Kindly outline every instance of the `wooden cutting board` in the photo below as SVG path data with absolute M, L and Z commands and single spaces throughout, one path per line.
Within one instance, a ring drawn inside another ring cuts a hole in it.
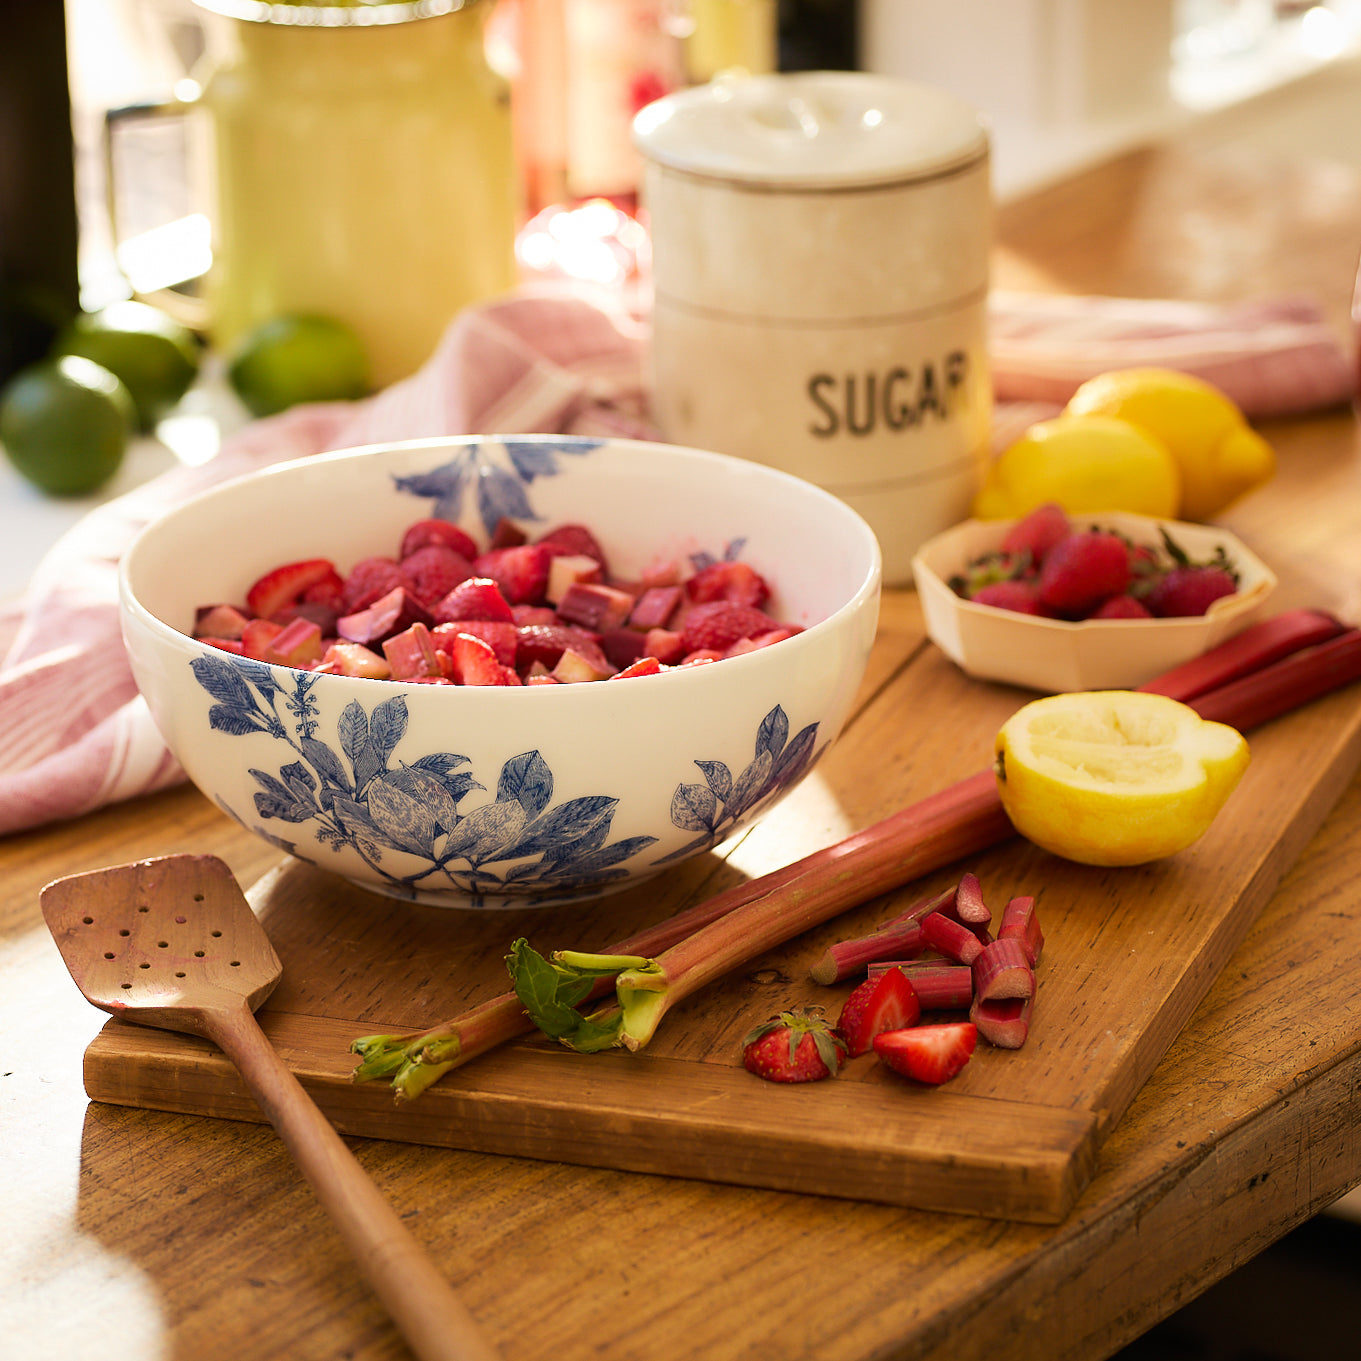
M 507 988 L 503 954 L 521 934 L 538 949 L 602 947 L 736 881 L 790 862 L 988 765 L 995 729 L 1029 695 L 967 680 L 909 625 L 884 633 L 857 717 L 805 784 L 740 840 L 646 885 L 560 913 L 480 913 L 407 905 L 356 888 L 321 870 L 289 859 L 249 891 L 284 964 L 284 979 L 260 1014 L 265 1030 L 335 1124 L 348 1134 L 1045 1223 L 1063 1220 L 1093 1174 L 1101 1144 L 1223 967 L 1253 920 L 1361 764 L 1361 694 L 1355 686 L 1250 734 L 1253 764 L 1223 813 L 1199 844 L 1169 861 L 1136 869 L 1100 870 L 1063 863 L 1017 839 L 879 898 L 730 975 L 672 1012 L 645 1052 L 578 1056 L 534 1034 L 451 1073 L 415 1101 L 398 1104 L 385 1084 L 353 1085 L 350 1041 L 363 1034 L 419 1031 Z M 1030 1041 L 1017 1053 L 981 1046 L 966 1071 L 942 1089 L 917 1088 L 866 1057 L 852 1061 L 836 1080 L 786 1088 L 755 1080 L 740 1067 L 740 1040 L 753 1024 L 790 1005 L 823 1004 L 834 1017 L 851 985 L 821 988 L 806 971 L 829 942 L 865 931 L 968 870 L 978 873 L 995 912 L 1014 893 L 1035 893 L 1046 936 Z M 86 1092 L 103 1102 L 248 1120 L 263 1119 L 228 1063 L 205 1042 L 111 1020 L 86 1051 Z

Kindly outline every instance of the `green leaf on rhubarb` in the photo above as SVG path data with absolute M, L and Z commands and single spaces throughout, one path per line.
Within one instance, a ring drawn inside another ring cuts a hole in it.
M 506 961 L 515 991 L 531 1020 L 545 1034 L 580 1052 L 596 1052 L 617 1045 L 620 1020 L 618 1013 L 606 1012 L 584 1017 L 576 1008 L 590 993 L 596 978 L 617 969 L 575 969 L 551 962 L 535 952 L 522 937 L 514 942 Z

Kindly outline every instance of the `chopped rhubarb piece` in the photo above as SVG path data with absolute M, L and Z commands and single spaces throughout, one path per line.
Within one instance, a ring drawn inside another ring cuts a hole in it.
M 475 559 L 473 565 L 476 575 L 488 577 L 496 582 L 505 598 L 511 605 L 527 603 L 542 603 L 552 556 L 550 550 L 538 545 L 521 544 L 512 546 L 494 548 Z
M 1034 1000 L 1033 994 L 1027 998 L 1016 997 L 977 999 L 970 1008 L 970 1019 L 988 1042 L 999 1048 L 1020 1049 L 1027 1039 Z
M 431 632 L 425 624 L 417 622 L 401 632 L 384 639 L 382 643 L 383 652 L 391 668 L 391 678 L 396 681 L 443 676 L 444 672 Z
M 680 562 L 673 558 L 654 560 L 642 573 L 640 579 L 640 588 L 645 589 L 656 586 L 673 586 L 681 584 L 684 576 Z
M 619 627 L 625 623 L 633 607 L 634 598 L 626 592 L 600 583 L 575 582 L 571 584 L 557 604 L 558 615 L 565 621 L 598 632 Z
M 606 679 L 615 680 L 625 678 L 660 674 L 663 668 L 660 662 L 656 658 L 643 656 Z
M 647 631 L 643 641 L 643 654 L 655 657 L 664 664 L 676 664 L 685 656 L 684 638 L 680 633 L 664 628 L 654 628 Z
M 921 927 L 926 943 L 949 958 L 959 963 L 971 965 L 992 938 L 981 924 L 964 924 L 940 912 L 934 912 L 922 919 Z
M 1015 937 L 992 941 L 984 946 L 971 961 L 976 999 L 1022 998 L 1034 995 L 1035 975 L 1023 944 Z
M 726 601 L 758 608 L 764 605 L 770 594 L 768 582 L 748 564 L 736 561 L 720 561 L 700 569 L 686 584 L 686 592 L 691 600 L 697 603 L 717 601 Z
M 677 585 L 645 587 L 636 598 L 628 620 L 630 627 L 644 631 L 655 628 L 665 628 L 674 615 L 682 597 L 682 588 Z
M 286 626 L 294 620 L 300 618 L 316 624 L 324 636 L 334 636 L 338 615 L 337 611 L 329 605 L 305 599 L 287 607 L 272 617 L 274 621 Z
M 323 657 L 323 664 L 331 673 L 373 679 L 389 679 L 391 672 L 390 666 L 385 658 L 361 644 L 347 641 L 338 641 L 330 645 Z
M 392 557 L 372 556 L 358 561 L 344 578 L 342 609 L 344 613 L 354 613 L 362 610 L 399 587 L 410 587 L 410 580 L 399 564 Z
M 479 551 L 477 544 L 469 534 L 458 526 L 447 520 L 432 518 L 414 522 L 406 530 L 401 541 L 399 557 L 405 559 L 421 548 L 434 544 L 439 544 L 452 549 L 464 558 L 470 561 L 476 557 Z
M 429 544 L 403 558 L 400 565 L 408 577 L 412 593 L 429 608 L 444 599 L 457 585 L 473 576 L 471 561 L 447 545 Z
M 876 1055 L 891 1069 L 916 1081 L 939 1085 L 953 1078 L 967 1065 L 976 1047 L 977 1029 L 972 1022 L 960 1021 L 936 1025 L 920 1026 L 886 1032 L 875 1038 L 873 1048 Z
M 1039 961 L 1042 952 L 1044 940 L 1035 906 L 1034 896 L 1023 895 L 1012 898 L 1003 910 L 998 933 L 998 939 L 1019 939 L 1025 949 L 1027 957 L 1032 967 Z
M 339 577 L 334 565 L 329 559 L 313 558 L 281 565 L 272 569 L 254 582 L 246 593 L 246 605 L 251 614 L 259 618 L 269 618 L 288 605 L 297 601 L 305 590 L 319 582 L 333 578 L 338 581 Z
M 606 658 L 612 666 L 619 668 L 627 667 L 644 655 L 643 645 L 645 640 L 645 635 L 629 627 L 620 627 L 603 631 L 600 638 L 600 646 Z
M 573 683 L 603 680 L 613 674 L 613 669 L 606 663 L 602 666 L 595 660 L 569 648 L 563 652 L 554 666 L 552 673 L 557 680 L 567 683 Z
M 518 628 L 555 625 L 559 622 L 556 611 L 552 606 L 540 605 L 517 604 L 510 607 L 512 620 Z
M 910 982 L 923 1010 L 964 1010 L 970 1007 L 974 999 L 972 970 L 970 966 L 943 961 L 912 958 L 913 959 L 873 962 L 868 967 L 868 978 L 874 979 L 891 969 L 901 970 Z
M 460 633 L 468 634 L 481 639 L 491 647 L 498 663 L 511 667 L 516 664 L 518 647 L 518 634 L 514 624 L 507 621 L 469 619 L 438 624 L 432 631 L 436 649 L 448 652 L 448 639 Z
M 899 969 L 890 969 L 880 977 L 863 981 L 851 992 L 843 1006 L 836 1029 L 846 1043 L 849 1058 L 869 1052 L 877 1035 L 915 1025 L 921 1014 L 919 999 L 906 975 Z
M 321 659 L 323 653 L 322 634 L 317 624 L 304 618 L 296 618 L 265 644 L 263 660 L 273 664 L 304 669 Z
M 927 944 L 921 926 L 922 919 L 939 909 L 953 899 L 956 890 L 952 887 L 943 893 L 921 901 L 868 935 L 836 942 L 823 953 L 810 969 L 810 975 L 814 981 L 826 985 L 834 984 L 856 974 L 875 961 L 907 958 L 924 950 Z
M 240 640 L 248 616 L 231 604 L 220 604 L 201 608 L 196 613 L 193 633 L 197 637 Z
M 483 620 L 501 622 L 515 622 L 514 612 L 494 580 L 484 577 L 469 577 L 456 585 L 441 599 L 432 606 L 431 613 L 437 623 L 467 620 Z
M 520 684 L 520 678 L 514 670 L 498 662 L 491 646 L 481 639 L 469 634 L 456 634 L 449 641 L 447 650 L 450 659 L 453 679 L 457 684 L 503 686 Z
M 244 655 L 264 661 L 270 644 L 277 635 L 283 631 L 283 626 L 271 620 L 258 618 L 249 620 L 244 627 L 241 641 Z
M 961 922 L 971 924 L 975 923 L 990 924 L 992 914 L 984 899 L 978 877 L 972 873 L 966 873 L 961 877 L 955 902 L 955 914 Z
M 245 655 L 245 648 L 243 642 L 239 639 L 235 639 L 215 637 L 196 637 L 196 641 L 236 655 Z
M 555 605 L 559 604 L 572 586 L 581 583 L 600 583 L 602 575 L 600 563 L 593 557 L 575 554 L 555 554 L 551 559 L 545 591 L 546 599 Z
M 399 586 L 358 612 L 339 618 L 336 623 L 337 634 L 342 638 L 367 645 L 381 644 L 383 640 L 418 623 L 430 626 L 433 617 L 406 588 Z

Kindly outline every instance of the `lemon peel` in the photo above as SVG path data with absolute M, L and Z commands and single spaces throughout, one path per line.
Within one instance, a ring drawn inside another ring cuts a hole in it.
M 1175 518 L 1181 499 L 1181 483 L 1176 461 L 1162 441 L 1121 418 L 1103 415 L 1064 415 L 1034 424 L 994 460 L 973 503 L 973 514 L 980 519 L 1018 519 L 1045 502 L 1055 502 L 1071 515 L 1120 511 L 1160 518 Z
M 995 771 L 1001 803 L 1019 834 L 1063 859 L 1098 866 L 1129 866 L 1166 858 L 1190 846 L 1208 829 L 1249 765 L 1249 745 L 1234 727 L 1201 719 L 1191 707 L 1161 695 L 1132 691 L 1094 691 L 1050 696 L 1025 705 L 999 730 L 995 744 Z
M 1190 374 L 1165 368 L 1146 367 L 1111 371 L 1092 378 L 1078 388 L 1065 409 L 1066 415 L 1102 415 L 1126 420 L 1163 442 L 1178 465 L 1181 483 L 1179 519 L 1199 521 L 1209 519 L 1249 491 L 1270 479 L 1275 470 L 1275 454 L 1268 442 L 1249 425 L 1241 409 L 1217 387 Z

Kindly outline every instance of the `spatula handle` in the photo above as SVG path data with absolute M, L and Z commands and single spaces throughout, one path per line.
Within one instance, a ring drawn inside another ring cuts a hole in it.
M 269 1043 L 245 1004 L 239 1015 L 205 1014 L 205 1032 L 232 1060 L 348 1244 L 360 1268 L 421 1361 L 499 1361 L 499 1354 L 486 1340 L 467 1309 L 346 1146 L 340 1136 Z

